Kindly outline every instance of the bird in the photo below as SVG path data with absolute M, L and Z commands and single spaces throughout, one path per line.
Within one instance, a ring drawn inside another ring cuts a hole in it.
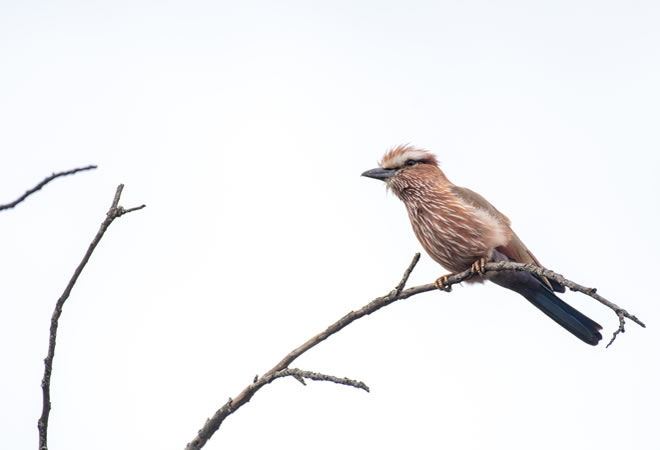
M 484 271 L 485 262 L 509 261 L 532 264 L 543 267 L 512 229 L 510 220 L 483 197 L 470 189 L 454 185 L 439 167 L 437 157 L 429 151 L 406 144 L 394 147 L 387 151 L 376 168 L 363 172 L 362 176 L 384 181 L 388 189 L 404 203 L 415 235 L 426 252 L 433 260 L 452 273 L 438 278 L 435 284 L 439 289 L 450 290 L 447 277 L 471 268 L 475 276 L 468 282 L 482 282 L 487 280 L 521 295 L 562 327 L 584 342 L 595 346 L 602 338 L 600 325 L 559 298 L 554 292 L 564 292 L 565 288 L 557 282 L 522 271 Z

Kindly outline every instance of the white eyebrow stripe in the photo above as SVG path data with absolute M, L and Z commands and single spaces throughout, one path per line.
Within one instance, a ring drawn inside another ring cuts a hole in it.
M 409 160 L 421 161 L 425 159 L 429 156 L 427 152 L 419 150 L 406 150 L 405 152 L 398 154 L 391 158 L 381 164 L 381 168 L 391 169 L 401 167 Z

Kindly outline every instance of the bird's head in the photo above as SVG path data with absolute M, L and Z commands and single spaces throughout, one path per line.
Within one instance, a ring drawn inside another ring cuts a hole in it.
M 438 163 L 435 155 L 425 150 L 416 148 L 408 145 L 400 145 L 388 151 L 383 157 L 379 163 L 379 167 L 366 171 L 360 175 L 367 177 L 381 180 L 386 182 L 388 187 L 392 189 L 395 194 L 400 197 L 405 190 L 417 186 L 426 184 L 427 181 L 435 180 L 438 175 L 444 178 L 444 175 L 438 167 Z

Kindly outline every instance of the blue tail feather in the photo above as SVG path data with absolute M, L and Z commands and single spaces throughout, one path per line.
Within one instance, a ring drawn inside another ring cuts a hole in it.
M 507 271 L 490 275 L 488 278 L 496 284 L 519 293 L 544 313 L 565 329 L 584 342 L 591 345 L 597 345 L 602 338 L 600 325 L 571 306 L 556 296 L 546 284 L 528 272 L 512 272 Z
M 597 345 L 602 338 L 602 334 L 598 331 L 603 328 L 597 323 L 554 295 L 543 283 L 538 282 L 537 286 L 527 286 L 517 291 L 535 306 L 564 328 L 583 341 L 591 345 Z

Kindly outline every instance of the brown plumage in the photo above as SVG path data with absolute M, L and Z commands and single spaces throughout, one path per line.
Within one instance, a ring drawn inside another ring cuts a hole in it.
M 480 195 L 466 188 L 459 187 L 450 182 L 440 168 L 434 155 L 426 151 L 409 146 L 399 146 L 387 152 L 376 169 L 365 172 L 364 176 L 383 180 L 392 191 L 405 205 L 415 234 L 422 246 L 432 259 L 451 272 L 460 272 L 470 268 L 475 262 L 483 258 L 493 261 L 512 261 L 542 265 L 512 230 L 510 220 Z M 538 279 L 526 272 L 492 272 L 485 274 L 485 278 L 519 293 L 569 331 L 587 343 L 594 345 L 600 340 L 599 325 L 556 297 L 551 291 L 564 292 L 564 288 L 556 283 L 546 279 Z M 471 280 L 484 281 L 481 276 Z

